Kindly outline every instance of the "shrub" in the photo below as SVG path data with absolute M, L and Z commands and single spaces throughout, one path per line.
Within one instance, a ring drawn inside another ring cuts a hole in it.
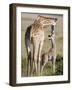
M 59 55 L 57 55 L 56 62 L 56 70 L 55 74 L 58 75 L 62 75 L 63 73 L 63 56 Z

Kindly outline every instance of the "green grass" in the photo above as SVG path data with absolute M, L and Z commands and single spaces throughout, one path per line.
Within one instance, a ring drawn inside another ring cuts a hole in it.
M 22 58 L 21 67 L 21 74 L 22 72 L 21 76 L 27 76 L 27 59 L 26 58 Z
M 46 76 L 59 75 L 63 75 L 63 56 L 59 55 L 57 55 L 56 62 L 56 70 L 55 71 L 57 72 L 53 73 L 52 68 L 52 62 L 50 61 L 45 65 L 42 76 Z M 27 76 L 27 59 L 26 58 L 22 58 L 22 66 L 21 64 L 22 72 L 22 77 L 25 76 L 23 77 Z

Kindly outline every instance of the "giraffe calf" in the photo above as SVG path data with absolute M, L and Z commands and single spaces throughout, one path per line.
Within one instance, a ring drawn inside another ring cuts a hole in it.
M 53 32 L 52 34 L 48 36 L 50 41 L 51 41 L 51 47 L 48 52 L 47 52 L 41 55 L 43 56 L 40 58 L 42 58 L 41 63 L 41 75 L 43 72 L 43 70 L 45 66 L 48 62 L 50 60 L 51 61 L 53 65 L 52 64 L 53 68 L 53 73 L 55 73 L 55 67 L 56 55 L 56 51 L 55 38 L 55 34 Z

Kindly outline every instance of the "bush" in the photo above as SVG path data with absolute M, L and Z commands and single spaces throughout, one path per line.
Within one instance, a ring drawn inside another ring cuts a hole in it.
M 56 62 L 56 70 L 55 74 L 58 75 L 63 75 L 63 56 L 59 55 L 57 55 Z

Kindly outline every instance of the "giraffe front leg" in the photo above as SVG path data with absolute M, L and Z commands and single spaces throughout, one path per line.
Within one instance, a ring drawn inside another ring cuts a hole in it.
M 41 76 L 43 74 L 43 70 L 46 64 L 47 63 L 44 63 L 41 68 Z
M 54 57 L 53 62 L 53 74 L 55 74 L 55 65 L 56 59 Z

